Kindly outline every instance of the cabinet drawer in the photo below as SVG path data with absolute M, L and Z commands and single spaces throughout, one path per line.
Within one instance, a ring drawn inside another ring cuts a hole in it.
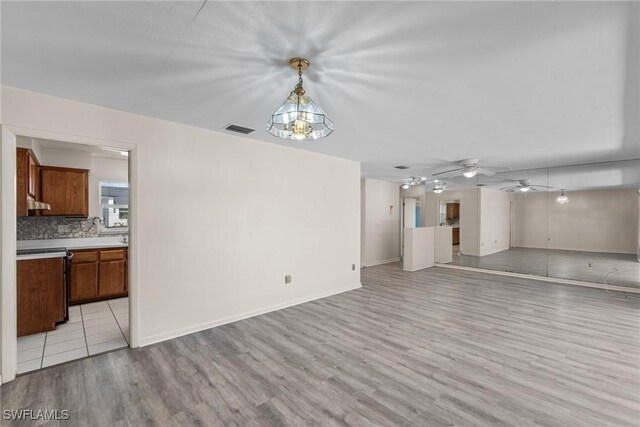
M 100 261 L 107 261 L 124 260 L 125 258 L 125 249 L 116 249 L 112 250 L 101 250 L 100 253 Z
M 73 256 L 72 255 L 71 261 L 72 263 L 95 262 L 99 261 L 98 260 L 98 252 L 96 251 L 88 251 L 84 252 L 72 252 Z

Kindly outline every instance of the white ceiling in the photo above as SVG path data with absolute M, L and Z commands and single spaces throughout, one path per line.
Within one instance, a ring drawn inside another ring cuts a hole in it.
M 478 157 L 484 165 L 509 166 L 520 169 L 640 157 L 640 55 L 639 4 L 635 2 L 206 2 L 159 2 L 1 2 L 2 85 L 13 86 L 215 130 L 232 123 L 257 129 L 248 137 L 360 161 L 364 176 L 395 181 L 410 175 L 427 175 L 450 167 L 445 163 Z M 313 64 L 305 79 L 307 92 L 335 122 L 336 131 L 328 138 L 312 142 L 281 141 L 265 132 L 265 122 L 295 85 L 295 73 L 285 65 L 290 57 L 300 55 L 309 58 Z M 400 164 L 412 166 L 407 172 L 392 168 Z

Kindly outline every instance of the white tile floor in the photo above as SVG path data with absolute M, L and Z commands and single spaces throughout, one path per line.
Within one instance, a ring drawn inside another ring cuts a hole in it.
M 69 322 L 60 325 L 53 331 L 18 338 L 18 374 L 23 373 L 84 357 L 128 346 L 129 336 L 129 303 L 128 298 L 121 298 L 69 307 Z

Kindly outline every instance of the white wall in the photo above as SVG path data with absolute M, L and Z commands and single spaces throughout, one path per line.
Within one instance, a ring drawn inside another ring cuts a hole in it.
M 480 188 L 480 246 L 479 251 L 480 257 L 509 249 L 510 245 L 509 239 L 510 231 L 510 211 L 511 193 L 508 193 L 488 188 Z
M 44 166 L 66 167 L 71 168 L 88 169 L 90 170 L 92 166 L 92 157 L 90 152 L 65 149 L 42 148 L 37 156 L 39 163 Z
M 21 90 L 2 87 L 2 123 L 16 129 L 26 129 L 44 138 L 47 132 L 69 135 L 68 142 L 91 140 L 106 146 L 113 140 L 122 144 L 137 144 L 137 249 L 139 256 L 139 332 L 142 345 L 284 306 L 359 287 L 360 271 L 350 267 L 360 261 L 360 165 L 355 162 L 141 116 Z M 285 274 L 292 274 L 293 283 L 284 285 Z
M 361 181 L 362 195 L 362 230 L 361 234 L 362 244 L 362 266 L 370 266 L 399 260 L 400 252 L 400 211 L 399 184 L 369 179 L 365 179 Z
M 618 190 L 596 190 L 567 192 L 570 202 L 561 206 L 556 202 L 559 192 L 546 193 L 516 194 L 514 199 L 515 217 L 515 245 L 521 247 L 547 248 L 584 251 L 636 254 L 638 244 L 638 192 L 634 189 L 620 189 Z M 547 234 L 550 239 L 547 243 Z

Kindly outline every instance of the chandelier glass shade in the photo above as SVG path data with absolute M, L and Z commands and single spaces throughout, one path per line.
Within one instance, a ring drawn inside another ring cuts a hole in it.
M 333 132 L 334 125 L 332 121 L 327 117 L 322 109 L 316 105 L 310 97 L 306 95 L 303 86 L 302 74 L 303 68 L 308 68 L 309 64 L 307 60 L 300 58 L 294 58 L 290 60 L 290 65 L 297 68 L 299 77 L 298 83 L 285 101 L 271 117 L 267 124 L 267 131 L 276 137 L 295 140 L 316 139 L 328 136 Z

